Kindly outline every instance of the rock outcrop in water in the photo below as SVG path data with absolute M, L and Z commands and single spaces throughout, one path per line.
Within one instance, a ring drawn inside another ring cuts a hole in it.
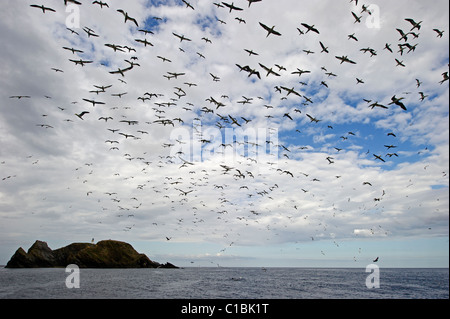
M 5 268 L 40 268 L 65 267 L 70 264 L 75 264 L 81 268 L 179 268 L 170 263 L 162 264 L 152 261 L 144 254 L 139 253 L 129 244 L 124 242 L 112 240 L 107 240 L 101 241 L 96 244 L 86 243 L 74 243 L 64 247 L 54 250 L 50 249 L 46 242 L 37 240 L 30 248 L 27 253 L 22 247 L 18 249 L 7 264 Z

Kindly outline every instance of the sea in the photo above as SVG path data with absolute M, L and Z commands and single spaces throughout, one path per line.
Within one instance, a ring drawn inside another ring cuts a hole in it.
M 428 268 L 422 269 L 414 268 L 380 268 L 373 270 L 354 268 L 265 268 L 189 267 L 177 269 L 83 269 L 50 268 L 28 269 L 16 269 L 0 268 L 0 299 L 179 299 L 183 300 L 224 299 L 254 300 L 295 299 L 449 299 L 449 268 Z

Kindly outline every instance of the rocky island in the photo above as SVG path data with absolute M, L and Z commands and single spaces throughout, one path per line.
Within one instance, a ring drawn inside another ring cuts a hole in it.
M 106 240 L 100 241 L 96 244 L 90 243 L 73 243 L 67 246 L 54 250 L 50 249 L 46 242 L 37 240 L 29 249 L 27 253 L 21 246 L 11 258 L 5 268 L 41 268 L 64 267 L 70 264 L 75 264 L 81 268 L 179 268 L 170 263 L 163 264 L 150 260 L 145 254 L 139 253 L 129 244 L 124 242 L 112 240 Z

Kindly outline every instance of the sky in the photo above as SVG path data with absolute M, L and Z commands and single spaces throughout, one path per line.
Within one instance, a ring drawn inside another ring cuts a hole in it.
M 330 1 L 266 0 L 250 3 L 246 0 L 218 2 L 204 0 L 132 1 L 106 0 L 107 6 L 83 0 L 81 5 L 54 0 L 6 1 L 0 15 L 0 33 L 2 37 L 0 91 L 0 264 L 5 264 L 19 246 L 28 249 L 36 239 L 45 241 L 54 249 L 76 242 L 96 242 L 107 239 L 126 241 L 153 260 L 189 267 L 245 266 L 254 267 L 365 267 L 377 257 L 379 267 L 448 267 L 449 233 L 449 80 L 448 1 L 436 0 L 431 7 L 426 1 Z M 44 11 L 31 5 L 37 4 L 53 9 Z M 339 60 L 345 56 L 352 62 Z

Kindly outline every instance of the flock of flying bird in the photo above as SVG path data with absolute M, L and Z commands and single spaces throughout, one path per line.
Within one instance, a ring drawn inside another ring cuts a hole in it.
M 172 209 L 185 209 L 193 212 L 192 227 L 196 227 L 205 220 L 198 214 L 199 207 L 206 206 L 203 200 L 186 208 L 188 204 L 194 202 L 193 195 L 200 193 L 202 187 L 211 188 L 218 193 L 218 206 L 211 209 L 215 218 L 224 221 L 231 210 L 245 214 L 236 218 L 239 222 L 258 224 L 265 213 L 254 208 L 256 203 L 264 199 L 273 199 L 273 194 L 279 190 L 278 183 L 271 183 L 270 179 L 252 171 L 252 165 L 263 165 L 249 156 L 244 158 L 235 166 L 222 164 L 213 172 L 208 171 L 187 158 L 181 150 L 173 156 L 159 156 L 156 164 L 147 152 L 139 156 L 125 154 L 124 158 L 129 161 L 138 161 L 146 166 L 141 170 L 147 175 L 149 166 L 154 165 L 159 168 L 177 164 L 179 168 L 188 168 L 191 176 L 189 181 L 175 175 L 166 177 L 164 181 L 153 181 L 152 190 L 154 194 L 152 205 L 161 200 Z M 153 108 L 155 118 L 145 124 L 168 126 L 174 128 L 184 123 L 182 117 L 170 118 L 166 116 L 169 109 L 176 107 L 178 111 L 194 112 L 197 120 L 209 115 L 216 116 L 215 126 L 221 129 L 228 127 L 245 127 L 252 119 L 221 113 L 227 109 L 225 93 L 220 99 L 210 96 L 204 100 L 214 106 L 200 108 L 188 102 L 183 108 L 177 107 L 182 98 L 188 96 L 187 89 L 198 85 L 187 80 L 183 82 L 186 88 L 176 86 L 174 94 L 176 98 L 165 99 L 165 94 L 147 92 L 136 98 L 144 103 L 154 98 L 158 100 Z M 124 61 L 126 66 L 107 71 L 112 75 L 119 76 L 115 80 L 126 86 L 128 73 L 140 67 L 138 54 L 139 50 L 155 46 L 147 39 L 147 35 L 155 35 L 154 31 L 139 25 L 143 24 L 131 16 L 124 9 L 117 9 L 118 14 L 123 15 L 124 23 L 135 28 L 146 37 L 135 39 L 136 47 L 103 43 L 117 54 L 131 53 L 136 55 Z M 102 210 L 118 210 L 117 217 L 133 218 L 145 202 L 134 196 L 130 199 L 120 198 L 116 192 L 108 191 L 102 195 Z M 273 67 L 258 63 L 260 69 L 245 65 L 235 64 L 237 74 L 244 74 L 252 80 L 272 76 L 282 78 L 286 72 L 303 79 L 304 75 L 308 75 L 311 71 L 298 68 L 289 72 L 286 67 L 275 63 Z M 410 18 L 405 18 L 411 28 L 406 32 L 399 28 L 398 56 L 393 58 L 398 68 L 407 67 L 400 57 L 416 50 L 417 44 L 413 45 L 408 40 L 418 38 L 422 21 L 418 22 Z M 111 145 L 109 151 L 120 151 L 120 144 L 129 140 L 140 140 L 150 133 L 143 129 L 130 133 L 123 129 L 108 127 L 108 139 L 103 143 Z M 240 193 L 246 191 L 245 195 L 247 206 L 240 207 L 228 199 L 228 191 L 235 189 L 231 184 L 216 184 L 213 174 L 228 175 L 236 182 Z M 307 106 L 313 104 L 314 97 L 308 97 L 300 91 L 280 84 L 274 87 L 274 92 L 282 95 L 282 100 L 293 96 L 302 99 L 300 105 Z M 69 54 L 68 60 L 81 67 L 96 64 L 96 61 L 81 58 L 84 52 L 79 48 L 64 46 L 62 49 Z M 369 108 L 387 109 L 392 105 L 408 111 L 403 98 L 393 95 L 387 104 L 365 99 Z M 130 120 L 124 116 L 121 121 L 111 114 L 97 118 L 108 125 L 121 123 L 127 128 L 137 127 L 141 128 L 142 120 Z M 272 170 L 289 178 L 311 178 L 310 182 L 321 181 L 303 172 L 297 173 L 281 167 Z M 315 25 L 302 22 L 297 29 L 301 38 L 309 33 L 318 35 L 322 32 Z M 364 4 L 359 12 L 357 0 L 351 14 L 355 23 L 361 23 L 362 16 L 372 14 Z M 217 2 L 212 4 L 220 10 L 227 10 L 229 14 L 246 10 L 232 3 L 224 2 Z M 82 109 L 74 114 L 75 118 L 66 118 L 65 122 L 86 121 L 94 111 Z M 259 22 L 262 33 L 267 31 L 266 38 L 283 36 L 276 27 Z M 89 93 L 102 97 L 114 84 L 96 85 Z M 162 76 L 169 81 L 187 78 L 187 71 L 181 72 L 168 72 Z M 101 35 L 90 28 L 83 27 L 86 36 L 93 41 L 101 41 Z M 194 41 L 188 36 L 173 31 L 174 40 L 181 44 Z M 387 157 L 399 157 L 398 153 L 389 152 L 385 154 L 372 154 L 374 160 L 385 162 Z M 105 106 L 106 102 L 91 98 L 80 99 L 92 107 Z M 342 64 L 358 64 L 354 60 L 344 55 L 334 57 Z M 280 144 L 275 146 L 283 151 L 281 156 L 288 159 L 291 152 L 288 146 Z M 45 14 L 57 11 L 47 6 L 32 4 L 31 7 L 41 10 Z M 369 53 L 372 57 L 381 54 L 375 48 L 361 48 L 362 53 Z M 311 114 L 304 114 L 312 125 L 324 121 Z M 163 148 L 182 147 L 183 141 L 163 143 Z M 77 177 L 86 185 L 93 173 L 93 170 Z M 107 2 L 93 1 L 91 5 L 96 5 L 105 10 L 112 10 Z M 237 104 L 252 104 L 256 98 L 244 96 Z M 386 43 L 382 51 L 394 54 L 393 44 Z M 323 54 L 330 54 L 330 50 L 322 41 L 318 41 Z M 286 111 L 281 120 L 297 121 L 293 115 Z M 76 38 L 84 35 L 78 30 L 66 28 Z M 158 54 L 157 58 L 163 63 L 172 63 L 171 59 Z M 216 83 L 221 81 L 220 76 L 210 72 L 211 80 Z M 135 189 L 142 190 L 152 181 L 147 179 L 147 183 L 139 183 Z M 185 0 L 181 0 L 188 10 L 196 10 L 192 4 Z M 324 159 L 331 165 L 337 160 L 331 154 Z M 38 123 L 37 126 L 51 130 L 55 125 Z M 64 0 L 64 4 L 83 5 L 80 1 Z M 261 0 L 248 0 L 248 8 L 257 3 L 263 5 Z M 199 140 L 203 146 L 212 142 L 200 135 Z M 12 95 L 14 99 L 30 99 L 30 95 Z M 133 222 L 124 227 L 123 231 L 130 231 L 137 224 Z M 167 241 L 175 238 L 177 229 L 172 229 L 172 234 L 165 237 Z M 242 49 L 251 57 L 260 55 L 249 49 Z M 327 78 L 338 76 L 322 67 Z M 348 36 L 348 41 L 359 41 L 354 32 Z M 128 92 L 110 94 L 120 99 L 128 94 Z M 385 145 L 387 152 L 396 149 L 396 144 Z M 341 136 L 343 142 L 355 133 L 349 132 Z M 444 72 L 440 84 L 448 81 L 448 72 Z M 319 220 L 315 226 L 324 230 L 330 225 L 323 225 Z M 187 218 L 177 219 L 177 227 L 181 227 Z M 433 29 L 439 38 L 443 37 L 444 31 Z M 297 115 L 303 114 L 300 106 L 292 111 Z M 372 200 L 378 203 L 385 194 L 384 189 L 382 194 Z M 116 207 L 104 205 L 106 198 L 110 200 Z M 420 90 L 420 100 L 425 100 L 428 96 Z M 212 45 L 212 40 L 205 36 L 201 40 Z M 379 226 L 372 233 L 388 231 Z M 356 85 L 364 84 L 364 79 L 356 78 Z M 296 211 L 299 207 L 289 201 L 288 205 Z M 51 68 L 57 73 L 65 73 L 61 68 Z M 251 184 L 257 176 L 263 183 Z M 321 81 L 320 86 L 328 88 L 327 81 Z M 222 143 L 221 147 L 225 149 L 234 145 Z M 236 17 L 239 23 L 247 24 L 243 18 Z M 91 197 L 96 193 L 89 189 L 86 194 Z M 202 53 L 197 52 L 199 59 L 206 59 Z M 310 193 L 306 187 L 301 189 L 303 194 Z M 315 53 L 309 50 L 302 50 L 308 55 Z M 368 181 L 363 183 L 364 187 L 373 185 Z M 275 107 L 265 104 L 266 111 Z M 423 83 L 416 78 L 417 88 Z M 79 166 L 75 171 L 80 172 L 85 168 Z M 344 149 L 335 147 L 336 154 Z M 127 176 L 125 180 L 132 180 L 135 176 Z M 227 24 L 222 20 L 216 18 L 220 24 Z M 392 131 L 387 136 L 397 137 Z M 309 215 L 300 215 L 305 221 Z M 262 227 L 269 231 L 273 226 Z M 302 86 L 309 85 L 305 82 L 300 82 Z M 84 166 L 91 167 L 93 163 L 88 163 Z M 271 120 L 272 115 L 268 115 L 266 119 Z M 185 50 L 180 47 L 180 55 Z M 333 129 L 333 125 L 327 125 L 329 129 Z M 155 16 L 154 20 L 163 20 Z M 177 193 L 178 200 L 173 199 Z M 289 221 L 295 217 L 288 216 Z M 270 167 L 275 163 L 267 163 Z M 232 236 L 227 233 L 223 237 Z M 60 107 L 63 112 L 67 109 Z M 273 143 L 268 139 L 267 144 Z

